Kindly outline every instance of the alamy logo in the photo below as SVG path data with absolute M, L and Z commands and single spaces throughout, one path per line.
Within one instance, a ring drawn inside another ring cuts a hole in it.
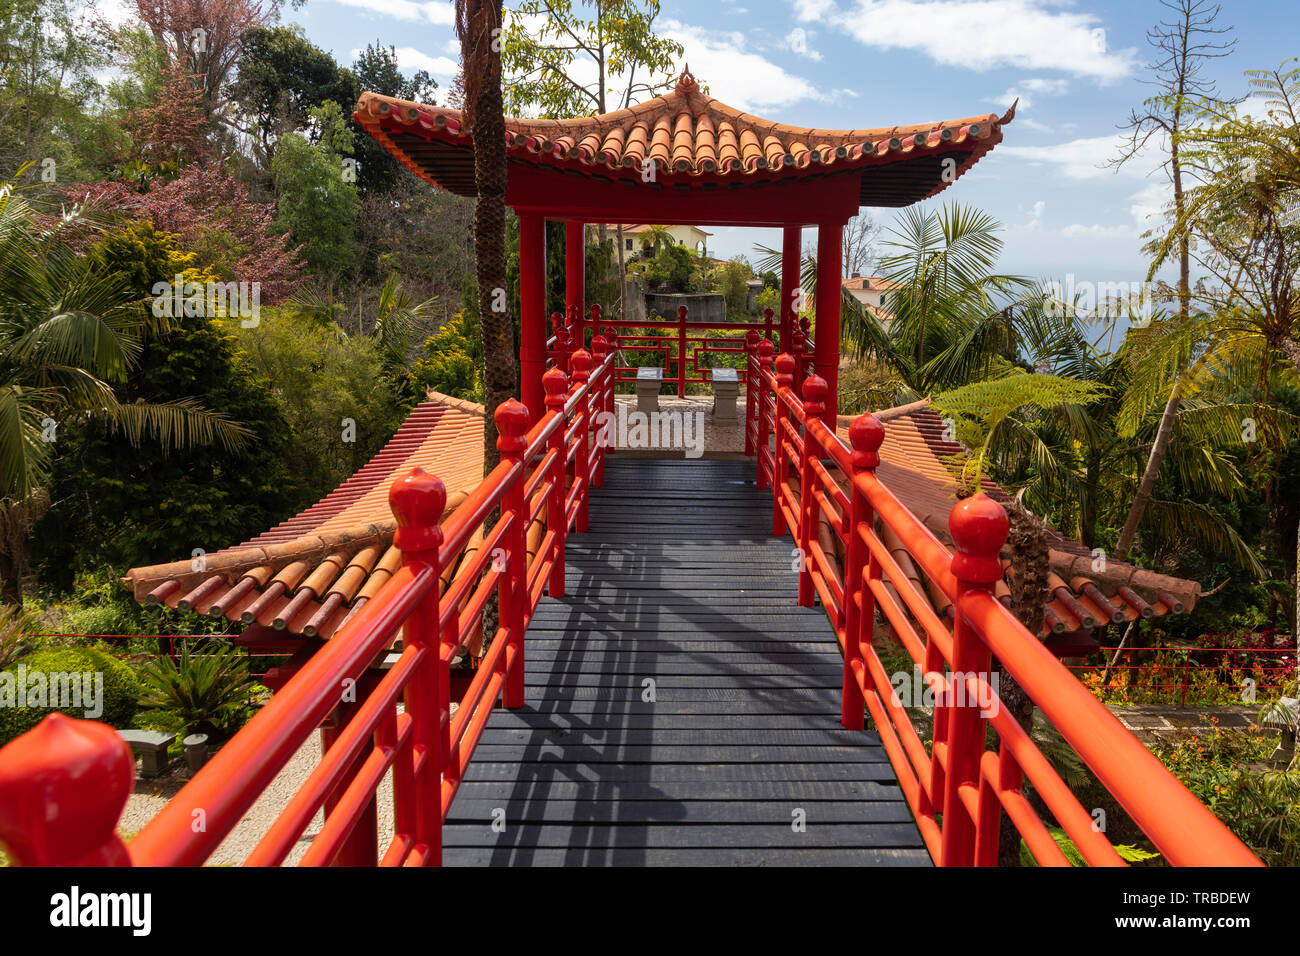
M 621 403 L 616 412 L 600 411 L 592 418 L 597 428 L 596 442 L 605 448 L 683 450 L 686 458 L 699 458 L 704 454 L 705 418 L 703 411 L 689 412 L 667 410 L 648 413 L 632 409 Z
M 212 317 L 223 315 L 240 318 L 242 328 L 254 328 L 260 324 L 260 282 L 187 282 L 182 274 L 176 274 L 171 282 L 157 282 L 151 289 L 153 296 L 152 311 L 155 317 Z
M 68 893 L 56 893 L 51 898 L 50 924 L 54 927 L 130 927 L 134 936 L 148 936 L 151 931 L 151 894 L 146 892 L 120 893 L 82 893 L 77 885 L 73 885 Z
M 82 709 L 84 719 L 97 719 L 103 714 L 103 673 L 98 671 L 72 672 L 47 672 L 39 670 L 28 670 L 27 665 L 19 663 L 13 671 L 0 672 L 0 707 L 16 707 L 51 708 L 61 710 Z

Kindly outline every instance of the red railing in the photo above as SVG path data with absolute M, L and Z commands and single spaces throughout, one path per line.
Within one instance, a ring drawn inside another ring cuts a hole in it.
M 113 831 L 135 776 L 130 748 L 104 725 L 52 715 L 0 753 L 0 840 L 23 865 L 199 865 L 209 857 L 317 728 L 322 727 L 322 758 L 245 860 L 246 865 L 281 865 L 321 809 L 325 820 L 300 861 L 302 865 L 436 865 L 442 860 L 441 827 L 493 706 L 520 707 L 524 700 L 524 633 L 543 590 L 563 596 L 565 538 L 570 527 L 585 531 L 590 487 L 601 484 L 605 451 L 595 439 L 598 414 L 613 408 L 613 360 L 604 337 L 594 337 L 593 356 L 580 348 L 571 355 L 573 386 L 559 366 L 544 374 L 547 414 L 530 429 L 528 409 L 512 400 L 496 411 L 501 462 L 444 521 L 446 491 L 439 479 L 416 468 L 389 491 L 403 564 L 379 593 L 333 636 L 125 847 Z M 495 593 L 497 618 L 478 670 L 452 715 L 449 666 L 485 614 Z M 392 772 L 394 836 L 384 847 L 378 844 L 377 790 Z M 440 597 L 439 575 L 495 514 L 495 523 Z M 386 671 L 374 667 L 401 635 L 402 649 Z M 546 531 L 532 550 L 527 533 L 544 519 Z
M 1163 855 L 1173 865 L 1259 865 L 1258 859 L 1063 667 L 993 595 L 992 586 L 1002 575 L 1000 553 L 1009 529 L 1003 508 L 981 492 L 957 503 L 948 522 L 956 553 L 952 553 L 875 476 L 885 427 L 871 415 L 862 415 L 851 424 L 849 448 L 822 420 L 827 384 L 814 374 L 803 383 L 802 401 L 792 389 L 796 359 L 785 354 L 773 360 L 771 343 L 764 341 L 750 347 L 750 381 L 759 383 L 747 400 L 747 450 L 757 458 L 758 485 L 773 492 L 773 534 L 791 533 L 802 557 L 797 600 L 806 607 L 820 599 L 844 652 L 842 724 L 860 729 L 869 713 L 934 860 L 941 865 L 997 865 L 1002 813 L 1006 814 L 1036 860 L 1045 865 L 1070 865 L 1024 788 L 1025 781 L 1090 865 L 1123 865 L 1116 850 L 999 697 L 991 668 L 995 657 Z M 919 670 L 934 701 L 928 747 L 899 697 L 873 643 L 878 609 Z M 877 521 L 906 545 L 918 568 L 955 607 L 954 623 L 949 630 L 900 568 L 877 532 Z M 989 724 L 997 737 L 996 751 L 985 744 Z

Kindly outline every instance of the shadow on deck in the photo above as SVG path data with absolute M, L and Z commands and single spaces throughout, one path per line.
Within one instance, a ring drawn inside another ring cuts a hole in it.
M 754 487 L 752 461 L 610 459 L 604 487 L 593 494 L 589 533 L 569 536 L 566 599 L 542 599 L 526 638 L 526 706 L 493 712 L 446 822 L 446 865 L 930 865 L 930 860 L 876 735 L 845 730 L 838 724 L 842 664 L 834 636 L 822 610 L 796 606 L 791 541 L 770 536 L 771 498 Z

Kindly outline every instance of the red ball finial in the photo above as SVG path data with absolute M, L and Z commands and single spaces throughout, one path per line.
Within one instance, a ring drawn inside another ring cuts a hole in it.
M 593 323 L 597 323 L 601 320 L 602 312 L 602 308 L 599 304 L 593 303 L 590 307 L 591 316 Z
M 603 335 L 606 340 L 611 351 L 617 347 L 617 342 L 619 337 L 616 329 L 608 328 L 603 331 Z
M 758 351 L 761 362 L 766 365 L 772 361 L 775 350 L 775 345 L 770 339 L 764 339 L 758 343 Z
M 530 421 L 530 415 L 528 407 L 512 398 L 497 407 L 494 417 L 498 432 L 497 448 L 504 455 L 518 455 L 528 446 L 525 437 Z
M 557 311 L 551 313 L 551 320 L 553 332 L 558 333 L 563 325 L 563 317 L 561 313 Z
M 821 377 L 814 374 L 804 380 L 802 387 L 802 392 L 806 413 L 810 416 L 819 416 L 824 410 L 825 401 L 829 392 L 828 383 Z
M 609 344 L 607 339 L 602 335 L 598 335 L 593 336 L 592 345 L 592 349 L 594 356 L 596 362 L 601 362 L 609 355 Z
M 880 461 L 878 451 L 882 444 L 885 436 L 884 426 L 873 414 L 865 413 L 856 418 L 849 427 L 850 444 L 853 450 L 852 459 L 853 467 L 859 469 L 875 469 Z
M 951 562 L 952 573 L 961 581 L 980 584 L 991 584 L 1002 577 L 1000 551 L 1008 535 L 1009 521 L 1003 507 L 983 493 L 978 493 L 959 502 L 952 510 L 949 520 L 949 531 L 956 551 Z
M 546 396 L 545 401 L 548 408 L 563 408 L 565 403 L 568 384 L 568 377 L 561 368 L 553 366 L 543 374 L 542 381 Z
M 405 476 L 394 481 L 389 490 L 389 504 L 398 525 L 394 535 L 394 546 L 400 550 L 413 552 L 434 549 L 441 545 L 442 535 L 439 525 L 446 507 L 446 488 L 440 479 L 417 466 Z
M 775 360 L 778 384 L 784 387 L 788 387 L 792 383 L 795 363 L 794 357 L 788 353 L 782 352 Z
M 680 320 L 685 321 L 687 317 L 689 309 L 684 305 L 680 305 L 677 310 L 678 316 Z
M 107 724 L 72 718 L 56 711 L 0 750 L 0 840 L 20 864 L 28 866 L 130 866 L 129 854 L 115 828 L 134 785 L 135 763 L 129 745 Z
M 764 319 L 770 322 L 774 315 L 774 310 L 770 308 L 765 308 L 763 311 Z
M 592 364 L 592 355 L 584 349 L 579 349 L 573 353 L 570 360 L 575 380 L 581 382 L 585 382 L 589 379 L 590 371 Z
M 747 348 L 752 349 L 758 346 L 759 336 L 757 330 L 751 330 L 746 333 L 745 337 Z

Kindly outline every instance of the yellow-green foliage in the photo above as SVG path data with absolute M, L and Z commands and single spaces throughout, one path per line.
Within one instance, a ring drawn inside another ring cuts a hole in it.
M 991 443 L 999 436 L 999 430 L 1007 431 L 1014 427 L 1013 414 L 1022 409 L 1049 409 L 1063 405 L 1087 405 L 1102 395 L 1106 389 L 1098 384 L 1049 374 L 1028 373 L 1018 370 L 1004 376 L 973 383 L 943 393 L 933 398 L 933 407 L 951 423 L 955 439 L 971 452 L 961 463 L 963 481 L 976 484 L 983 474 Z

